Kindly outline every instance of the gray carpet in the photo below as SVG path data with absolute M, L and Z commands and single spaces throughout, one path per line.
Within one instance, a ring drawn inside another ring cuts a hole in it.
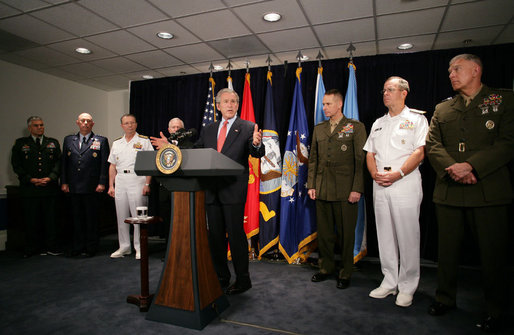
M 377 259 L 367 257 L 359 263 L 359 271 L 355 272 L 350 287 L 345 290 L 337 290 L 335 279 L 313 284 L 310 280 L 316 269 L 308 265 L 301 266 L 269 261 L 252 262 L 250 266 L 253 288 L 240 296 L 229 296 L 230 307 L 201 331 L 145 320 L 145 313 L 140 313 L 137 307 L 125 302 L 127 295 L 140 293 L 139 264 L 132 255 L 121 259 L 110 259 L 109 254 L 117 248 L 117 242 L 111 237 L 102 239 L 100 252 L 94 258 L 68 258 L 61 256 L 34 256 L 24 260 L 19 253 L 0 251 L 0 334 L 7 334 L 151 334 L 342 334 L 481 334 L 474 324 L 483 317 L 483 296 L 480 284 L 480 271 L 475 268 L 462 268 L 459 289 L 458 309 L 440 317 L 432 317 L 426 312 L 435 291 L 436 268 L 434 264 L 423 262 L 420 284 L 412 306 L 408 308 L 396 307 L 393 295 L 381 300 L 369 298 L 367 293 L 380 284 L 382 277 Z M 150 241 L 150 292 L 156 291 L 162 267 L 161 258 L 164 254 L 164 242 Z M 505 329 L 504 334 L 514 333 L 514 328 L 511 321 Z M 514 280 L 513 270 L 509 267 L 509 277 Z M 509 319 L 514 316 L 510 311 Z

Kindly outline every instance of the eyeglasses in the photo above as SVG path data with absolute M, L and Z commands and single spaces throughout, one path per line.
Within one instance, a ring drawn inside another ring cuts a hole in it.
M 392 88 L 388 88 L 384 90 L 381 90 L 380 93 L 382 95 L 387 92 L 387 93 L 391 93 L 396 91 L 401 89 Z

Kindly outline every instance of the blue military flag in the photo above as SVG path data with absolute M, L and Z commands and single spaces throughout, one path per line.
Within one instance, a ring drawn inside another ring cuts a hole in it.
M 205 127 L 206 125 L 216 121 L 215 102 L 215 97 L 214 92 L 215 82 L 214 80 L 211 76 L 209 79 L 209 88 L 207 98 L 206 105 L 202 122 L 202 127 Z
M 282 169 L 282 161 L 281 157 L 279 139 L 273 102 L 272 81 L 272 72 L 268 70 L 267 77 L 267 87 L 265 101 L 262 144 L 265 146 L 265 156 L 261 158 L 260 191 L 260 201 L 259 205 L 260 213 L 260 221 L 259 242 L 260 246 L 259 259 L 267 252 L 275 249 L 279 239 L 280 196 Z
M 310 138 L 301 88 L 301 66 L 296 71 L 296 82 L 283 162 L 282 171 L 281 194 L 279 249 L 289 263 L 299 263 L 305 261 L 314 248 L 313 243 L 317 236 L 314 201 L 309 198 L 306 187 L 308 171 L 308 163 Z
M 316 87 L 315 105 L 314 116 L 314 125 L 329 119 L 325 115 L 323 108 L 323 98 L 325 94 L 325 88 L 322 75 L 323 68 L 318 66 L 318 71 Z
M 366 228 L 366 219 L 365 200 L 363 194 L 359 200 L 358 209 L 358 217 L 355 232 L 354 257 L 354 263 L 356 263 L 366 255 L 367 251 Z M 343 111 L 343 114 L 348 118 L 359 120 L 359 115 L 357 99 L 357 86 L 355 74 L 355 66 L 351 61 L 348 65 L 349 71 L 349 77 L 348 84 Z

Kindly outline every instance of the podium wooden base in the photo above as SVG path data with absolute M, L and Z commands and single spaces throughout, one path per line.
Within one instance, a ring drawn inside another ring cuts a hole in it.
M 195 192 L 174 192 L 174 208 L 173 225 L 170 229 L 170 236 L 166 258 L 158 289 L 146 317 L 147 320 L 163 322 L 194 329 L 202 329 L 230 305 L 222 290 L 212 263 L 207 236 L 205 209 L 205 191 Z

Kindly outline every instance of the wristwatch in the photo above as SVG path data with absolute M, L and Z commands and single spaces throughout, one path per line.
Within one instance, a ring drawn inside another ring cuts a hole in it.
M 404 173 L 400 168 L 399 170 L 400 174 L 402 178 L 406 175 Z

